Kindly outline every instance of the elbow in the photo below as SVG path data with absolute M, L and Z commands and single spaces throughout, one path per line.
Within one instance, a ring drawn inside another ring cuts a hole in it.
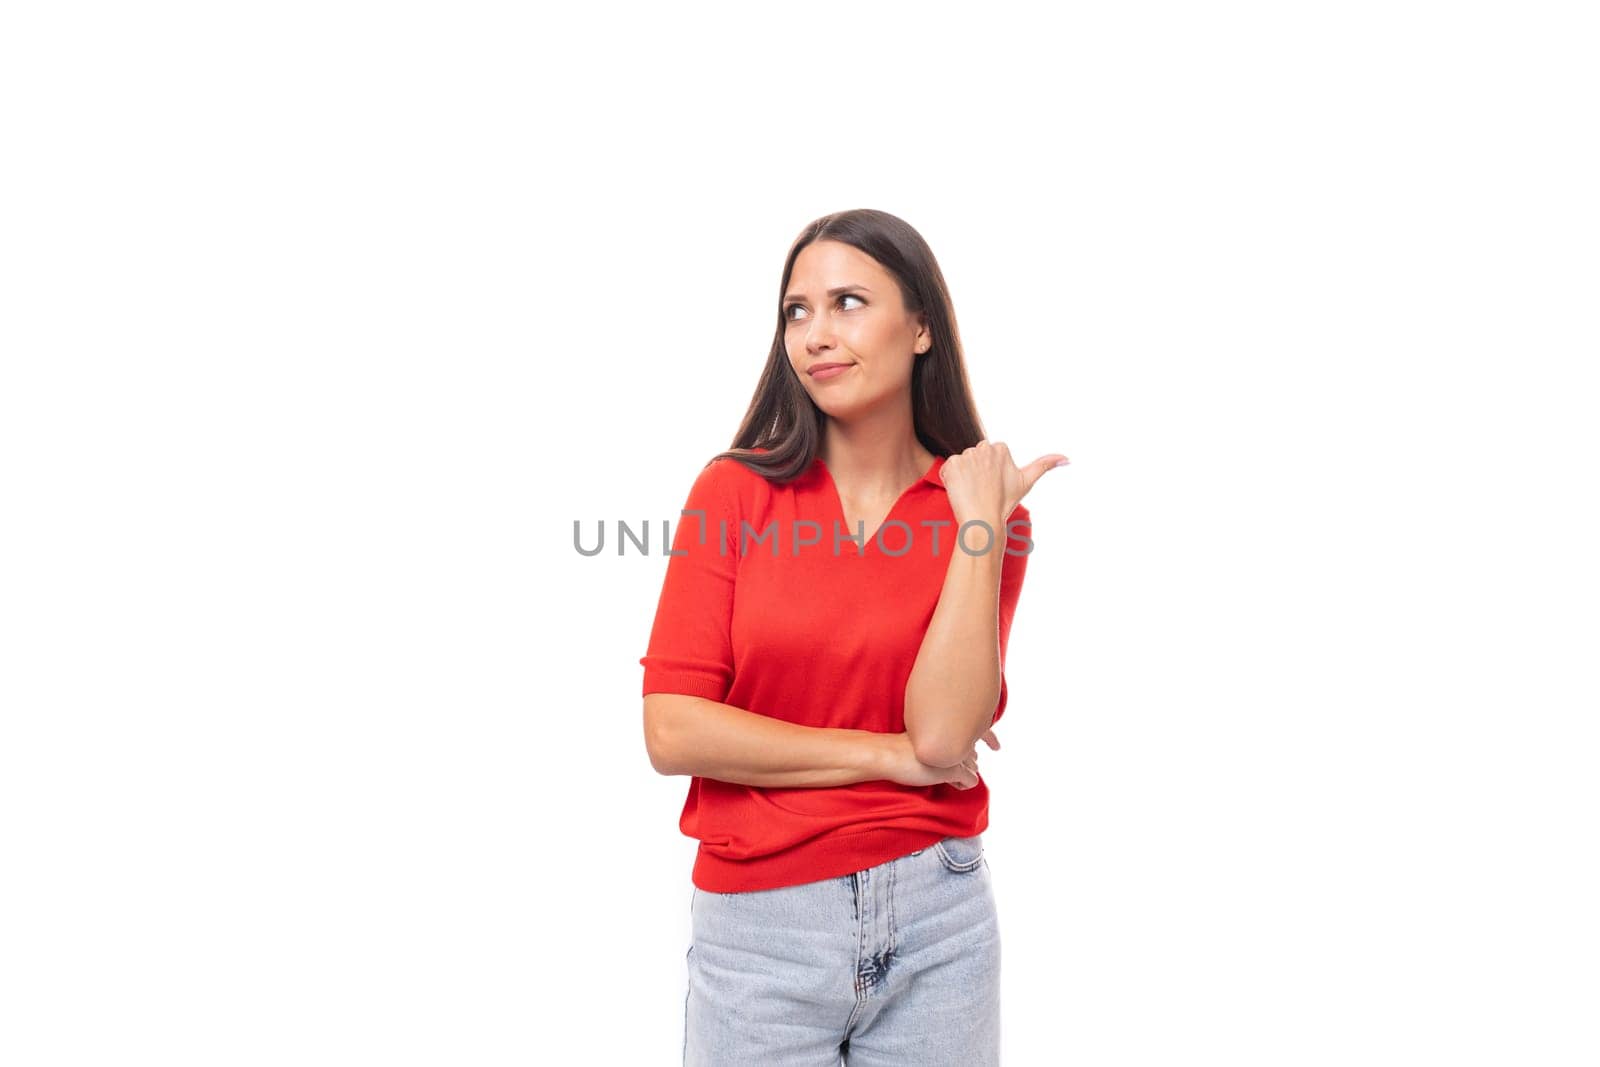
M 957 733 L 946 726 L 933 730 L 928 729 L 927 724 L 914 725 L 913 717 L 907 716 L 907 735 L 916 759 L 923 764 L 936 767 L 954 767 L 971 755 L 978 741 L 992 726 L 994 713 L 998 708 L 998 699 L 988 704 L 991 713 L 984 716 L 981 727 L 974 733 Z M 946 712 L 938 718 L 943 723 L 957 718 Z
M 671 723 L 673 709 L 678 699 L 672 694 L 652 694 L 644 695 L 643 703 L 644 740 L 651 766 L 659 774 L 669 776 L 681 773 L 677 768 Z
M 913 732 L 908 730 L 908 735 L 915 758 L 925 765 L 936 767 L 951 767 L 960 763 L 967 755 L 972 747 L 970 742 L 964 745 L 958 744 L 961 739 L 947 736 L 930 736 L 927 730 Z

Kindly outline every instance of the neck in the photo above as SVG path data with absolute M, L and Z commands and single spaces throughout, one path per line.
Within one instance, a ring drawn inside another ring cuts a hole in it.
M 907 410 L 892 417 L 877 417 L 846 423 L 830 418 L 826 421 L 820 454 L 836 485 L 847 486 L 857 495 L 893 498 L 926 472 L 937 457 L 921 445 L 914 433 L 910 414 Z

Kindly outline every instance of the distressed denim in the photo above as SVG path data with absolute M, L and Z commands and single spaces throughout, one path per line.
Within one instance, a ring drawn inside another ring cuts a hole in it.
M 981 1067 L 1000 1063 L 1000 939 L 994 897 L 981 835 L 949 838 L 853 874 L 768 890 L 722 893 L 693 888 L 691 899 L 692 942 L 688 949 L 683 1058 L 686 1067 L 908 1067 Z

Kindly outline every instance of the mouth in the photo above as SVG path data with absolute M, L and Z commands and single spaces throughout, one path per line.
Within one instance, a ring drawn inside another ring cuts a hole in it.
M 807 373 L 814 378 L 819 379 L 832 378 L 855 364 L 849 363 L 820 363 L 809 367 Z

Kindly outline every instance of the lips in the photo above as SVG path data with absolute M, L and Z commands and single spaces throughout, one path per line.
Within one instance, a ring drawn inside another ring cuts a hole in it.
M 814 364 L 808 369 L 807 374 L 815 376 L 822 372 L 840 369 L 853 365 L 848 363 L 842 363 L 830 362 Z

